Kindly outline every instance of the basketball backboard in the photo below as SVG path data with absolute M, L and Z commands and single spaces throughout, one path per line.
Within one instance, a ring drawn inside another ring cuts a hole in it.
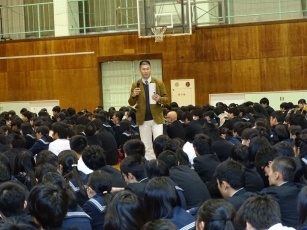
M 189 35 L 192 33 L 191 12 L 191 5 L 190 0 L 137 0 L 138 20 L 138 34 L 140 38 L 146 38 L 155 37 L 154 28 L 159 27 L 166 27 L 164 34 L 164 36 Z

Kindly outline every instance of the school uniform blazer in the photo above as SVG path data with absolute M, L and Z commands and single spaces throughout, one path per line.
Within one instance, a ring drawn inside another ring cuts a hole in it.
M 280 207 L 282 224 L 285 226 L 296 228 L 298 223 L 298 222 L 297 199 L 298 195 L 304 185 L 296 183 L 291 182 L 287 182 L 279 186 L 271 186 L 261 191 L 260 194 L 262 195 L 264 194 L 271 195 L 276 198 L 278 203 Z
M 141 125 L 144 123 L 146 110 L 146 102 L 144 85 L 143 84 L 142 79 L 139 79 L 138 81 L 132 84 L 130 96 L 128 102 L 130 106 L 135 106 L 136 104 L 136 123 L 137 125 Z M 150 108 L 154 122 L 158 124 L 164 124 L 163 109 L 160 104 L 167 104 L 168 102 L 168 96 L 163 82 L 155 78 L 151 77 L 151 83 L 156 83 L 156 92 L 161 98 L 158 104 L 150 104 Z M 139 87 L 141 91 L 139 95 L 137 97 L 133 98 L 132 99 L 132 95 L 134 88 L 136 88 L 138 83 L 139 83 Z
M 237 211 L 245 201 L 246 200 L 254 194 L 254 193 L 246 191 L 244 188 L 240 190 L 235 193 L 232 197 L 226 198 L 226 201 L 230 202 L 235 208 Z

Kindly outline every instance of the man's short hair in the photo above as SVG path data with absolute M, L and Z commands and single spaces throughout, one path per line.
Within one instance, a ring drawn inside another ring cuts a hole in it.
M 69 131 L 69 129 L 68 125 L 65 124 L 60 122 L 57 122 L 52 125 L 52 129 L 53 133 L 57 133 L 60 139 L 67 139 Z
M 137 139 L 132 139 L 127 141 L 126 141 L 123 147 L 123 149 L 127 156 L 132 155 L 140 155 L 144 157 L 145 155 L 145 146 L 143 142 L 141 140 Z
M 88 145 L 86 137 L 85 137 L 82 135 L 77 135 L 73 136 L 70 140 L 70 144 L 71 150 L 73 150 L 78 153 L 80 154 Z
M 90 146 L 86 147 L 82 153 L 82 159 L 87 167 L 93 170 L 97 170 L 100 169 L 106 165 L 106 158 L 104 150 L 99 146 L 95 145 Z
M 147 60 L 142 60 L 141 62 L 140 60 L 139 66 L 141 67 L 143 65 L 149 65 L 150 67 L 151 63 Z
M 276 224 L 281 223 L 281 216 L 279 204 L 275 201 L 273 197 L 269 196 L 261 196 L 253 196 L 249 198 L 245 201 L 237 212 L 236 221 L 238 224 L 244 227 L 248 221 L 255 229 L 268 229 L 272 226 Z
M 290 157 L 280 156 L 282 157 L 278 157 L 273 160 L 271 167 L 274 173 L 275 172 L 279 172 L 282 174 L 283 180 L 283 181 L 287 181 L 291 182 L 294 180 L 296 168 L 296 164 L 294 159 Z
M 61 227 L 63 221 L 67 213 L 68 209 L 68 196 L 65 190 L 58 189 L 54 186 L 38 185 L 31 190 L 28 200 L 28 205 L 29 211 L 31 216 L 35 217 L 35 218 L 44 229 L 52 228 Z
M 237 190 L 243 187 L 244 187 L 244 170 L 243 165 L 240 164 L 240 163 L 233 160 L 227 160 L 225 161 L 220 163 L 217 167 L 215 171 L 214 177 L 218 179 L 220 183 L 223 181 L 227 182 L 233 189 Z
M 273 111 L 270 115 L 270 117 L 275 118 L 276 118 L 278 123 L 283 123 L 285 118 L 284 113 L 281 111 Z
M 128 173 L 130 173 L 135 177 L 138 182 L 146 177 L 146 170 L 145 165 L 143 159 L 141 155 L 130 155 L 123 159 L 123 160 L 120 165 L 120 169 L 123 174 L 128 175 Z
M 163 153 L 164 146 L 168 140 L 170 140 L 169 136 L 162 134 L 155 138 L 155 140 L 153 142 L 153 148 L 156 158 L 158 158 L 158 156 L 159 156 L 162 151 Z
M 212 143 L 212 139 L 208 136 L 204 134 L 199 134 L 197 135 L 196 135 L 193 141 L 193 147 L 195 148 L 199 155 L 211 154 L 212 153 L 211 148 Z
M 24 148 L 26 143 L 25 139 L 22 135 L 18 134 L 14 134 L 12 140 L 11 139 L 11 144 L 13 148 Z
M 175 153 L 169 150 L 166 150 L 162 152 L 158 157 L 158 159 L 162 161 L 166 164 L 169 169 L 171 169 L 173 167 L 178 165 L 178 159 Z
M 22 214 L 25 213 L 24 208 L 24 206 L 26 198 L 26 192 L 24 188 L 22 186 L 15 182 L 5 182 L 0 185 L 0 210 L 4 215 L 5 217 L 9 217 Z
M 61 110 L 62 109 L 58 106 L 54 106 L 52 109 L 52 111 L 59 113 Z
M 268 98 L 265 97 L 261 99 L 259 103 L 261 104 L 265 104 L 269 105 L 269 101 Z
M 36 128 L 36 133 L 40 133 L 44 136 L 48 136 L 49 134 L 49 127 L 45 125 L 42 125 Z

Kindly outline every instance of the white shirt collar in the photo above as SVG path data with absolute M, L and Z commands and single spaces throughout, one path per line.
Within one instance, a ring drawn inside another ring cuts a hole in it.
M 142 81 L 145 85 L 147 83 L 144 81 L 148 81 L 149 84 L 151 81 L 151 76 L 147 79 L 142 78 Z

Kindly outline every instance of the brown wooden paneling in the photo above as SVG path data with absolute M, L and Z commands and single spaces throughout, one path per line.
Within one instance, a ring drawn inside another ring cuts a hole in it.
M 259 48 L 258 31 L 258 27 L 256 26 L 248 26 L 244 27 L 234 27 L 230 28 L 230 39 L 231 55 L 231 59 L 234 60 L 248 59 L 255 58 L 259 58 Z
M 288 41 L 287 45 L 288 49 L 288 55 L 291 56 L 300 56 L 303 54 L 304 44 L 306 40 L 307 36 L 306 37 L 307 31 L 307 23 L 294 23 L 288 26 L 288 32 L 287 36 Z
M 9 94 L 8 87 L 8 80 L 7 73 L 3 72 L 0 72 L 0 77 L 1 81 L 0 88 L 0 100 L 5 101 L 9 100 L 8 99 Z
M 261 84 L 259 74 L 260 76 L 259 66 L 260 68 L 259 59 L 248 59 L 246 60 L 233 60 L 231 64 L 232 64 L 232 92 L 256 92 L 261 91 Z
M 290 57 L 289 60 L 289 68 L 290 78 L 289 76 L 290 82 L 290 86 L 291 90 L 306 90 L 307 69 L 307 58 L 306 56 L 304 57 Z
M 287 48 L 288 40 L 288 25 L 291 26 L 293 25 L 285 24 L 274 24 L 272 25 L 259 25 L 258 27 L 259 39 L 259 46 L 260 58 L 280 57 L 287 56 L 288 52 Z
M 204 56 L 205 61 L 229 60 L 231 56 L 230 51 L 230 30 L 227 26 L 222 28 L 208 29 L 203 29 L 202 32 L 202 39 L 204 44 L 202 48 L 203 48 Z
M 289 71 L 288 58 L 284 57 L 280 58 L 275 58 L 261 59 L 260 62 L 260 74 L 261 80 L 260 78 L 261 86 L 261 91 L 282 91 L 291 90 L 290 85 Z
M 165 37 L 163 42 L 155 43 L 154 38 L 144 39 L 139 39 L 137 33 L 109 35 L 31 40 L 0 42 L 0 56 L 17 56 L 67 53 L 94 51 L 94 54 L 86 55 L 74 55 L 55 57 L 40 57 L 0 60 L 0 101 L 43 100 L 59 99 L 63 108 L 73 106 L 78 110 L 85 108 L 92 109 L 101 103 L 100 62 L 124 59 L 132 60 L 154 56 L 162 59 L 163 77 L 167 90 L 170 95 L 170 79 L 177 79 L 194 78 L 196 87 L 196 104 L 202 105 L 208 102 L 208 94 L 213 93 L 232 93 L 248 91 L 264 91 L 301 90 L 305 89 L 305 79 L 307 79 L 307 45 L 306 41 L 307 27 L 307 22 L 298 21 L 270 24 L 255 24 L 197 28 L 191 36 L 171 37 Z

